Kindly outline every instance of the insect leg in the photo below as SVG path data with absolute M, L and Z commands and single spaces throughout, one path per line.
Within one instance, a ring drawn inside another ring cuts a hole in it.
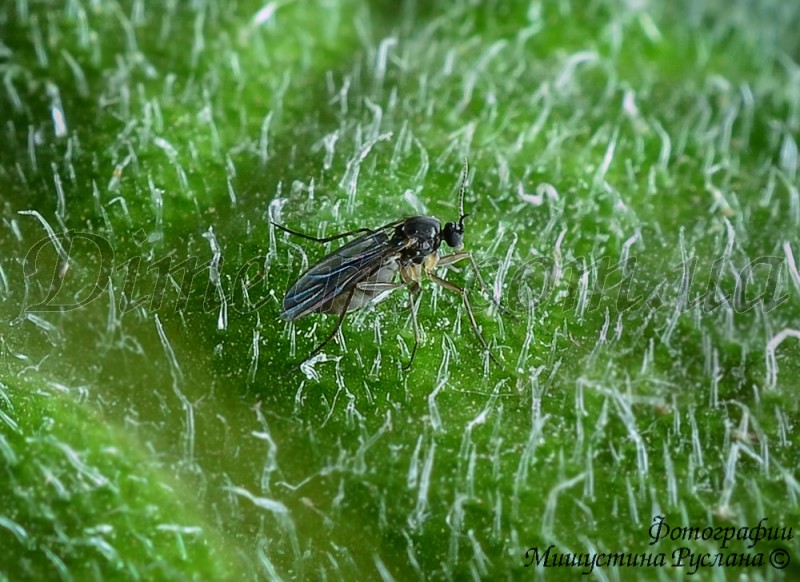
M 376 282 L 364 281 L 366 282 L 361 282 L 356 285 L 357 288 L 362 291 L 373 292 L 377 292 L 377 293 L 394 290 L 406 286 L 402 283 L 382 282 Z
M 281 230 L 295 236 L 321 243 L 325 243 L 350 236 L 360 233 L 373 233 L 373 230 L 366 228 L 362 228 L 323 238 L 319 238 L 289 229 L 283 226 L 273 222 L 271 222 L 272 225 Z
M 333 330 L 325 340 L 310 353 L 307 359 L 309 359 L 320 353 L 327 343 L 328 343 L 334 338 L 341 327 L 344 318 L 357 286 L 353 286 L 349 292 L 346 301 L 337 321 L 336 325 Z
M 432 273 L 426 273 L 433 282 L 450 291 L 460 295 L 466 308 L 471 325 L 483 348 L 489 355 L 493 362 L 502 368 L 502 365 L 494 356 L 482 335 L 479 328 L 466 292 L 464 289 L 446 280 L 439 277 Z
M 412 325 L 414 333 L 414 345 L 411 354 L 410 360 L 403 367 L 404 371 L 410 369 L 418 347 L 420 334 L 417 317 L 417 312 L 419 304 L 419 298 L 420 285 L 415 281 L 411 281 L 406 283 L 378 282 L 361 282 L 356 286 L 359 290 L 366 291 L 382 292 L 395 290 L 403 287 L 407 287 L 409 292 L 409 305 L 406 309 L 410 308 L 412 312 Z
M 325 243 L 361 233 L 373 234 L 386 228 L 398 225 L 401 221 L 394 221 L 376 229 L 361 228 L 331 236 L 322 238 L 315 237 L 307 234 L 292 230 L 286 227 L 271 221 L 269 222 L 277 228 L 292 235 L 314 241 L 320 243 Z
M 376 281 L 365 281 L 357 284 L 356 288 L 361 291 L 371 294 L 372 296 L 368 301 L 374 304 L 383 299 L 382 294 L 387 293 L 406 286 L 405 283 L 384 282 Z
M 411 367 L 418 348 L 420 337 L 420 333 L 417 316 L 418 309 L 420 300 L 421 300 L 420 287 L 418 283 L 415 283 L 409 286 L 409 294 L 413 333 L 414 331 L 414 344 L 409 361 L 403 367 L 403 371 L 408 371 Z
M 436 266 L 445 266 L 450 265 L 468 258 L 472 268 L 478 280 L 484 295 L 488 297 L 493 304 L 506 315 L 513 317 L 515 316 L 509 310 L 499 303 L 489 291 L 479 269 L 476 261 L 472 253 L 464 251 L 465 252 L 456 252 L 439 258 Z

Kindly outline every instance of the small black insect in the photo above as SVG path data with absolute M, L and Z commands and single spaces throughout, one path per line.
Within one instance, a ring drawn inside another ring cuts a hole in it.
M 287 292 L 283 302 L 281 317 L 291 322 L 312 313 L 339 314 L 338 322 L 331 333 L 308 357 L 314 357 L 336 335 L 347 312 L 359 309 L 371 302 L 378 302 L 390 291 L 405 287 L 409 292 L 415 342 L 407 368 L 412 364 L 419 342 L 419 327 L 417 321 L 418 298 L 422 274 L 438 285 L 461 296 L 472 327 L 482 346 L 492 359 L 497 363 L 480 331 L 465 289 L 435 275 L 437 266 L 451 265 L 462 260 L 469 260 L 485 292 L 486 288 L 474 258 L 469 252 L 460 251 L 463 244 L 465 214 L 463 206 L 469 165 L 465 163 L 459 197 L 459 222 L 447 222 L 442 229 L 439 219 L 426 216 L 415 216 L 392 222 L 375 229 L 363 228 L 324 238 L 318 238 L 294 231 L 273 222 L 274 226 L 290 234 L 321 243 L 325 243 L 358 234 L 363 234 L 329 254 L 308 270 Z M 442 256 L 438 253 L 443 242 L 453 249 L 453 253 Z M 399 272 L 400 281 L 394 281 Z

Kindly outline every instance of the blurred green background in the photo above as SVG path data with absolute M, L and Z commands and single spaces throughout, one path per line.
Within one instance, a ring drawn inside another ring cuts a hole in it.
M 445 579 L 579 576 L 592 553 L 665 554 L 668 566 L 597 566 L 592 574 L 603 579 L 674 579 L 693 574 L 689 559 L 674 568 L 676 550 L 709 556 L 696 575 L 706 578 L 792 579 L 800 574 L 797 540 L 733 541 L 663 539 L 652 545 L 648 531 L 658 514 L 674 527 L 775 527 L 775 538 L 798 524 L 798 383 L 800 360 L 798 129 L 800 122 L 800 6 L 777 0 L 481 2 L 299 1 L 17 1 L 0 4 L 0 556 L 0 579 Z M 469 288 L 479 323 L 502 367 L 487 362 L 458 298 L 426 284 L 419 317 L 425 336 L 411 371 L 402 370 L 414 341 L 402 292 L 346 320 L 341 338 L 313 361 L 299 365 L 336 322 L 316 315 L 289 325 L 278 318 L 283 293 L 306 267 L 334 248 L 288 237 L 268 225 L 270 218 L 311 234 L 328 235 L 420 213 L 455 220 L 458 178 L 464 157 L 471 161 L 466 242 L 507 314 L 493 309 L 466 268 L 444 276 Z M 550 562 L 529 566 L 534 546 L 541 556 L 551 545 Z M 783 570 L 768 561 L 778 554 L 790 562 Z

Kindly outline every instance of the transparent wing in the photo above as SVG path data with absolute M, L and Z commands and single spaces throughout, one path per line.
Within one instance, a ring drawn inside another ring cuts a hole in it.
M 367 278 L 379 269 L 387 258 L 396 252 L 397 248 L 392 243 L 386 231 L 378 231 L 358 238 L 337 249 L 308 270 L 289 290 L 284 299 L 281 317 L 287 320 L 295 320 L 322 309 L 333 301 L 338 296 L 349 291 L 359 282 Z

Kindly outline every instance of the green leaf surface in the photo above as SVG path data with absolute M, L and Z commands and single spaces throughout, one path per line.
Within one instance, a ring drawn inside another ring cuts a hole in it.
M 0 5 L 0 197 L 0 551 L 0 575 L 12 579 L 428 579 L 577 577 L 595 553 L 625 554 L 593 570 L 612 579 L 684 576 L 778 578 L 800 574 L 800 550 L 788 530 L 798 524 L 798 375 L 800 371 L 800 190 L 798 183 L 800 9 L 788 2 L 574 2 L 366 1 L 17 2 Z M 316 358 L 306 358 L 336 326 L 336 317 L 314 314 L 293 323 L 279 319 L 283 293 L 306 269 L 337 247 L 286 235 L 269 221 L 319 237 L 421 214 L 457 221 L 459 172 L 469 158 L 465 242 L 489 287 L 485 293 L 468 265 L 437 272 L 467 290 L 481 332 L 501 366 L 488 359 L 459 298 L 425 279 L 418 315 L 422 338 L 409 371 L 414 336 L 404 291 L 346 318 L 341 333 Z M 762 523 L 773 540 L 720 542 L 679 528 L 753 528 Z M 663 515 L 675 535 L 650 544 L 653 518 Z M 683 548 L 707 561 L 672 566 Z M 786 549 L 788 568 L 769 561 Z

